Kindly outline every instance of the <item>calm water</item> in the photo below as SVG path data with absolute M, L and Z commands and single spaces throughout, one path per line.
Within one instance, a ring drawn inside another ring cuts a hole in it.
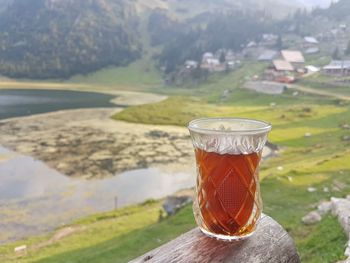
M 89 181 L 69 178 L 50 168 L 42 162 L 27 156 L 21 155 L 0 147 L 0 244 L 6 242 L 33 235 L 39 234 L 53 229 L 60 225 L 82 216 L 98 212 L 111 210 L 115 208 L 137 203 L 153 198 L 158 199 L 183 189 L 195 186 L 195 172 L 187 169 L 183 172 L 174 173 L 153 168 L 130 171 L 119 174 L 112 178 Z
M 17 89 L 15 90 L 11 89 L 0 89 L 0 119 L 3 119 L 30 115 L 68 109 L 88 108 L 107 107 L 116 107 L 116 105 L 110 102 L 115 96 L 105 94 L 90 92 L 69 91 L 57 90 L 37 90 Z
M 70 178 L 50 168 L 42 162 L 31 157 L 18 154 L 0 146 L 0 244 L 19 239 L 47 232 L 80 217 L 98 212 L 106 211 L 132 204 L 140 203 L 149 199 L 159 199 L 182 189 L 194 186 L 195 182 L 194 171 L 187 167 L 184 172 L 173 173 L 169 171 L 152 168 L 131 171 L 119 174 L 112 178 L 90 181 Z M 109 107 L 122 106 L 110 103 L 114 96 L 90 92 L 84 92 L 53 90 L 0 90 L 0 119 L 23 116 L 60 110 L 80 108 Z

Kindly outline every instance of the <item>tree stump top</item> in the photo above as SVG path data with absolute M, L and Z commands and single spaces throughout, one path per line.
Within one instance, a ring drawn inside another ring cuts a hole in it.
M 241 241 L 227 242 L 214 239 L 206 236 L 197 228 L 158 248 L 130 262 L 133 263 L 197 263 L 213 263 L 217 262 L 228 263 L 301 263 L 296 250 L 294 242 L 287 232 L 275 221 L 270 217 L 263 215 L 253 236 Z

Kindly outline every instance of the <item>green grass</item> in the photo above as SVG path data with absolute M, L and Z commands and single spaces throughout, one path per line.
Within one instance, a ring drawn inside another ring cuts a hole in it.
M 30 252 L 28 256 L 23 258 L 8 258 L 15 246 L 24 243 L 32 245 L 40 243 L 48 237 L 21 242 L 0 248 L 0 256 L 3 252 L 6 257 L 0 258 L 2 262 L 98 262 L 126 262 L 174 238 L 180 234 L 191 229 L 195 226 L 191 206 L 188 206 L 175 215 L 158 222 L 160 202 L 149 202 L 143 205 L 88 217 L 71 226 L 77 228 L 82 227 L 78 232 L 40 250 Z M 316 203 L 320 200 L 327 199 L 331 196 L 342 196 L 350 190 L 350 169 L 344 174 L 329 174 L 328 179 L 319 181 L 310 180 L 319 191 L 312 193 L 306 192 L 306 186 L 293 183 L 284 177 L 276 176 L 269 177 L 262 181 L 261 186 L 264 203 L 264 212 L 271 216 L 283 225 L 295 240 L 303 262 L 316 262 L 321 263 L 334 262 L 342 258 L 346 237 L 336 219 L 327 215 L 318 225 L 306 226 L 300 223 L 300 218 L 313 209 L 311 205 Z M 349 185 L 340 192 L 333 191 L 326 193 L 320 190 L 325 186 L 331 187 L 334 180 L 339 180 Z M 299 174 L 300 178 L 295 180 L 302 180 L 305 175 Z M 293 171 L 289 175 L 297 176 Z
M 187 207 L 179 212 L 175 217 L 170 217 L 158 223 L 159 213 L 161 209 L 160 202 L 148 202 L 143 205 L 123 209 L 116 211 L 101 214 L 89 217 L 71 225 L 78 230 L 75 234 L 68 236 L 53 244 L 37 250 L 33 248 L 36 245 L 49 238 L 51 236 L 27 240 L 4 246 L 0 248 L 0 262 L 60 262 L 64 263 L 75 262 L 99 262 L 103 263 L 114 262 L 126 262 L 174 238 L 184 232 L 193 228 L 194 224 L 191 208 Z M 16 245 L 22 244 L 23 242 L 32 247 L 30 251 L 26 257 L 22 258 L 17 258 L 11 253 Z
M 232 90 L 237 88 L 242 87 L 246 80 L 250 80 L 256 75 L 261 73 L 266 67 L 267 63 L 263 63 L 251 62 L 247 61 L 243 63 L 242 67 L 228 73 L 224 72 L 211 74 L 208 79 L 204 82 L 197 86 L 184 86 L 180 87 L 170 86 L 163 87 L 152 90 L 155 92 L 166 94 L 168 95 L 205 97 L 211 101 L 217 101 L 221 96 L 224 90 Z
M 308 227 L 308 229 L 303 229 L 301 235 L 308 235 L 302 239 L 297 239 L 298 244 L 300 248 L 300 252 L 302 256 L 301 259 L 302 262 L 318 263 L 325 262 L 335 262 L 339 259 L 339 255 L 342 255 L 344 252 L 344 248 L 342 245 L 347 239 L 343 231 L 339 226 L 338 220 L 334 218 L 328 215 L 328 216 L 324 218 L 320 224 L 312 227 Z M 305 230 L 309 232 L 308 234 Z
M 303 262 L 333 262 L 342 259 L 346 238 L 336 219 L 328 215 L 317 226 L 306 226 L 301 223 L 301 218 L 313 209 L 314 205 L 323 200 L 328 200 L 332 196 L 344 197 L 350 190 L 350 165 L 348 161 L 350 157 L 350 142 L 342 142 L 341 138 L 345 135 L 350 135 L 350 131 L 341 129 L 341 125 L 350 122 L 350 109 L 348 105 L 328 98 L 304 94 L 295 97 L 289 92 L 279 96 L 258 94 L 240 88 L 243 79 L 249 79 L 241 72 L 232 73 L 234 76 L 226 76 L 221 85 L 216 86 L 209 84 L 203 86 L 199 89 L 192 91 L 197 96 L 177 96 L 156 104 L 133 107 L 116 114 L 114 118 L 123 120 L 147 123 L 168 124 L 185 126 L 192 118 L 222 116 L 235 116 L 261 119 L 271 122 L 273 127 L 270 137 L 270 141 L 277 144 L 283 148 L 282 152 L 276 157 L 265 162 L 261 168 L 262 190 L 265 207 L 265 212 L 277 220 L 290 232 L 296 243 Z M 221 96 L 223 90 L 230 86 L 232 91 L 230 96 L 223 100 Z M 346 187 L 340 191 L 332 189 L 337 181 L 344 183 Z M 311 186 L 317 189 L 317 193 L 309 193 L 306 189 Z M 229 84 L 228 78 L 237 80 Z M 305 137 L 305 133 L 311 133 L 312 137 Z M 326 186 L 331 192 L 322 191 Z M 283 170 L 277 170 L 279 166 L 283 166 Z M 271 107 L 272 101 L 276 106 Z
M 141 54 L 141 58 L 124 67 L 113 67 L 102 69 L 96 72 L 85 75 L 81 75 L 75 76 L 68 80 L 67 83 L 80 84 L 86 84 L 100 86 L 104 86 L 121 89 L 141 91 L 147 91 L 154 90 L 155 88 L 163 86 L 163 81 L 161 72 L 155 66 L 156 61 L 152 57 L 159 52 L 159 48 L 150 46 L 150 37 L 148 33 L 148 12 L 143 8 L 149 7 L 153 9 L 155 6 L 164 7 L 167 5 L 160 0 L 147 0 L 136 3 L 139 14 L 140 22 L 138 25 L 138 30 L 140 33 L 140 39 L 143 44 L 143 53 Z
M 125 67 L 112 67 L 103 69 L 96 72 L 85 75 L 78 75 L 73 77 L 67 81 L 67 83 L 82 84 L 87 84 L 101 86 L 110 86 L 115 87 L 120 89 L 137 90 L 148 90 L 162 85 L 162 79 L 159 71 L 155 68 L 154 63 L 150 58 L 146 57 L 142 59 L 132 63 Z
M 303 262 L 316 262 L 320 263 L 335 262 L 343 258 L 346 237 L 336 219 L 328 215 L 317 225 L 309 226 L 301 224 L 301 218 L 314 209 L 315 205 L 322 200 L 329 200 L 330 196 L 342 197 L 347 195 L 350 191 L 350 142 L 344 142 L 340 139 L 345 135 L 350 135 L 350 131 L 342 129 L 340 125 L 350 122 L 350 106 L 331 99 L 305 94 L 293 96 L 291 92 L 278 96 L 259 94 L 241 88 L 245 80 L 250 79 L 264 68 L 263 64 L 246 63 L 243 68 L 229 74 L 217 74 L 211 77 L 209 82 L 198 87 L 183 89 L 168 88 L 159 92 L 172 95 L 167 100 L 153 104 L 130 107 L 112 117 L 124 121 L 153 124 L 185 126 L 191 119 L 201 117 L 232 116 L 262 119 L 272 123 L 273 129 L 270 135 L 270 141 L 282 147 L 279 155 L 264 162 L 261 168 L 261 186 L 264 203 L 264 212 L 278 221 L 291 235 L 295 241 Z M 194 222 L 191 207 L 187 207 L 176 215 L 158 222 L 159 211 L 161 207 L 160 202 L 150 202 L 143 205 L 128 208 L 83 219 L 72 225 L 80 230 L 47 247 L 31 251 L 28 256 L 21 259 L 13 259 L 13 248 L 24 243 L 31 245 L 39 244 L 51 236 L 35 238 L 0 247 L 0 262 L 126 262 L 174 238 L 180 234 L 194 227 Z M 222 92 L 228 88 L 231 92 L 228 97 L 222 99 Z M 313 193 L 308 193 L 307 188 L 312 186 L 318 190 Z M 336 189 L 337 181 L 344 184 L 344 189 Z M 311 133 L 312 137 L 305 137 L 305 133 Z M 326 186 L 330 191 L 322 191 Z M 277 169 L 280 165 L 283 169 Z
M 314 54 L 316 55 L 310 55 L 306 57 L 306 61 L 307 65 L 312 65 L 317 67 L 321 67 L 326 65 L 330 63 L 332 59 L 330 56 L 321 56 L 318 54 Z
M 321 73 L 317 73 L 303 79 L 301 79 L 299 84 L 303 86 L 329 92 L 336 94 L 349 96 L 350 94 L 350 83 L 349 83 L 345 85 L 339 85 L 335 83 L 335 81 L 340 78 L 336 78 L 329 76 L 324 75 Z M 350 77 L 344 77 L 340 79 L 350 80 Z

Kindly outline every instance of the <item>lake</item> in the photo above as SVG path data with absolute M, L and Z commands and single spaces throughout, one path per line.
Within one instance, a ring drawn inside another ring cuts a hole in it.
M 86 180 L 67 177 L 34 158 L 16 153 L 0 146 L 0 244 L 34 235 L 44 233 L 80 217 L 129 205 L 143 202 L 149 199 L 158 199 L 195 185 L 195 176 L 194 166 L 190 168 L 184 168 L 182 172 L 177 172 L 162 170 L 157 168 L 139 169 L 118 174 L 114 177 L 97 180 Z
M 87 180 L 68 177 L 49 167 L 44 163 L 31 157 L 17 153 L 5 148 L 0 145 L 0 244 L 39 234 L 45 233 L 82 216 L 143 202 L 149 199 L 159 199 L 183 189 L 191 187 L 195 185 L 194 166 L 176 172 L 167 170 L 167 168 L 151 168 L 135 170 L 117 174 L 113 177 L 97 180 Z M 95 108 L 118 107 L 123 106 L 110 103 L 115 96 L 91 92 L 86 92 L 55 90 L 26 90 L 0 89 L 0 119 L 5 119 L 61 110 L 85 108 Z
M 65 90 L 41 90 L 19 89 L 0 89 L 0 119 L 5 119 L 10 118 L 50 112 L 61 110 L 71 109 L 88 108 L 116 107 L 119 106 L 110 101 L 116 97 L 111 95 L 93 92 L 67 91 Z

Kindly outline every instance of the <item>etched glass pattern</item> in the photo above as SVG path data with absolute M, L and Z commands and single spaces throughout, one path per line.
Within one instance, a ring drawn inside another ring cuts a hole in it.
M 267 135 L 271 128 L 269 124 L 253 120 L 239 119 L 202 119 L 191 122 L 189 127 L 195 150 L 197 169 L 196 197 L 193 205 L 196 222 L 205 234 L 224 240 L 234 240 L 246 237 L 253 233 L 262 211 L 262 206 L 258 173 L 262 150 L 267 140 Z

